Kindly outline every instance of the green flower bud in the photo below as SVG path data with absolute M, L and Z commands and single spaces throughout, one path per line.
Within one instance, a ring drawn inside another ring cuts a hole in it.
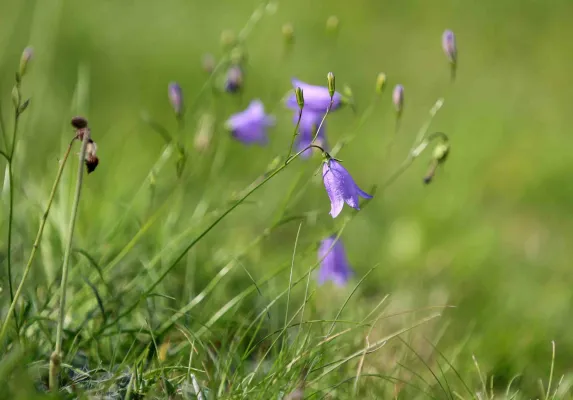
M 442 163 L 446 160 L 449 153 L 450 148 L 449 144 L 443 143 L 439 143 L 434 149 L 433 151 L 432 158 L 438 162 L 438 163 Z
M 295 94 L 298 106 L 302 110 L 304 106 L 304 101 L 303 90 L 299 87 L 298 86 L 295 90 Z
M 19 68 L 19 76 L 20 78 L 24 76 L 26 72 L 27 68 L 28 65 L 33 56 L 33 48 L 31 47 L 26 47 L 23 52 L 21 56 Z
M 331 72 L 330 71 L 327 75 L 328 88 L 329 94 L 331 98 L 334 96 L 335 90 L 335 77 L 333 73 Z
M 236 38 L 235 33 L 231 30 L 226 30 L 221 33 L 221 43 L 223 47 L 230 47 L 236 44 Z
M 232 63 L 235 64 L 241 64 L 244 60 L 245 58 L 245 54 L 243 50 L 239 47 L 234 47 L 231 52 L 230 57 Z
M 337 16 L 331 15 L 327 20 L 326 24 L 326 28 L 327 32 L 329 32 L 334 33 L 338 31 L 339 25 L 339 20 Z
M 380 94 L 383 92 L 387 79 L 386 74 L 384 73 L 379 73 L 377 77 L 376 84 L 376 93 Z
M 282 26 L 282 34 L 284 39 L 287 44 L 292 44 L 294 41 L 294 29 L 291 23 L 287 23 Z
M 19 109 L 21 100 L 19 88 L 16 86 L 14 86 L 12 90 L 12 94 L 11 94 L 14 107 L 16 108 L 14 109 Z

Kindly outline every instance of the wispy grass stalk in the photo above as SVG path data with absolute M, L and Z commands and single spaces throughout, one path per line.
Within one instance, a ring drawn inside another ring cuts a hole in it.
M 56 340 L 55 349 L 50 358 L 49 379 L 49 387 L 52 392 L 57 391 L 59 387 L 59 382 L 58 378 L 62 356 L 63 327 L 65 316 L 65 308 L 69 267 L 69 261 L 72 250 L 73 237 L 79 204 L 83 179 L 84 165 L 87 144 L 90 137 L 89 131 L 84 133 L 80 152 L 77 182 L 69 225 L 68 237 L 68 241 L 65 249 L 64 258 L 62 266 L 62 274 L 60 292 L 60 300 L 58 322 L 56 334 Z
M 18 300 L 23 288 L 24 284 L 31 269 L 32 264 L 39 246 L 52 204 L 67 160 L 73 144 L 76 139 L 74 138 L 69 144 L 67 149 L 61 162 L 54 182 L 50 194 L 46 208 L 42 216 L 40 224 L 31 252 L 23 273 L 20 283 L 11 302 L 9 311 L 0 331 L 0 343 L 2 343 L 6 334 L 8 326 L 10 322 L 11 316 L 15 309 Z

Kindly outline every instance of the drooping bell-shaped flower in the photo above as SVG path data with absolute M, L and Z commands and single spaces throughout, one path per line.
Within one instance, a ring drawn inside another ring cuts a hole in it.
M 311 85 L 293 78 L 292 81 L 293 88 L 301 88 L 304 94 L 304 111 L 326 112 L 326 111 L 330 105 L 331 99 L 328 87 L 313 85 Z M 332 104 L 331 111 L 338 109 L 342 103 L 342 97 L 340 93 L 334 91 L 332 98 Z M 299 109 L 295 93 L 293 92 L 288 98 L 286 102 L 287 107 L 294 109 Z
M 267 129 L 275 123 L 274 117 L 265 114 L 263 103 L 258 99 L 252 101 L 244 111 L 232 115 L 226 122 L 226 126 L 231 132 L 233 137 L 247 145 L 253 144 L 264 145 L 268 142 L 267 133 Z
M 392 101 L 395 107 L 397 113 L 401 113 L 403 109 L 404 99 L 404 89 L 403 85 L 399 84 L 398 84 L 394 87 L 392 95 Z
M 332 281 L 339 286 L 344 286 L 353 275 L 353 271 L 349 264 L 344 247 L 339 238 L 337 241 L 336 236 L 331 236 L 323 240 L 322 240 L 318 250 L 318 257 L 320 261 L 320 267 L 318 273 L 318 282 L 320 286 L 328 280 Z
M 233 65 L 228 69 L 225 81 L 225 91 L 231 93 L 235 93 L 239 91 L 242 87 L 243 83 L 243 71 L 239 65 Z
M 323 163 L 323 179 L 325 187 L 331 203 L 331 208 L 330 215 L 335 219 L 340 213 L 345 203 L 354 209 L 359 210 L 359 197 L 369 199 L 373 197 L 359 188 L 348 171 L 335 159 L 329 158 Z

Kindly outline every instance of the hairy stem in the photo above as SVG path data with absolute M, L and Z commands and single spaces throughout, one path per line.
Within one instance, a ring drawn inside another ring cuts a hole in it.
M 69 265 L 69 261 L 72 248 L 74 230 L 80 198 L 83 176 L 84 163 L 87 144 L 90 136 L 88 132 L 84 132 L 80 155 L 77 180 L 75 193 L 69 225 L 68 240 L 65 250 L 62 268 L 62 273 L 60 295 L 60 301 L 58 322 L 56 334 L 56 342 L 55 349 L 50 358 L 49 379 L 49 387 L 52 392 L 57 391 L 59 387 L 58 377 L 59 373 L 62 355 L 62 351 L 63 329 L 65 313 L 66 292 L 68 277 Z
M 40 242 L 47 220 L 52 203 L 55 197 L 56 191 L 60 181 L 64 168 L 66 162 L 71 150 L 75 137 L 70 143 L 61 162 L 53 185 L 51 191 L 46 208 L 42 217 L 40 224 L 31 252 L 23 273 L 21 280 L 12 300 L 9 311 L 0 331 L 0 344 L 3 342 L 11 317 L 23 288 L 24 284 L 31 269 L 31 266 Z

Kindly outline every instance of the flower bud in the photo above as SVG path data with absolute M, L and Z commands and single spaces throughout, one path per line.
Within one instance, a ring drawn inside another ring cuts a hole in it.
M 353 98 L 353 93 L 351 88 L 347 85 L 345 85 L 343 89 L 343 95 L 349 99 Z
M 396 110 L 399 113 L 401 113 L 403 108 L 404 98 L 404 89 L 403 85 L 399 84 L 397 84 L 394 88 L 392 95 L 392 100 Z
M 244 62 L 245 60 L 245 52 L 239 47 L 234 47 L 231 52 L 230 55 L 230 59 L 232 64 L 240 64 Z
M 26 72 L 27 68 L 28 65 L 33 56 L 33 48 L 31 47 L 26 47 L 23 52 L 21 56 L 19 68 L 19 76 L 20 78 L 24 76 Z
M 171 104 L 177 116 L 181 115 L 183 107 L 183 99 L 182 90 L 178 83 L 172 81 L 168 86 L 168 97 Z
M 377 77 L 376 84 L 376 93 L 380 94 L 382 93 L 386 83 L 387 78 L 385 73 L 379 73 Z
M 445 30 L 442 36 L 442 46 L 443 50 L 451 64 L 455 64 L 457 60 L 457 50 L 454 32 L 448 29 L 449 30 Z
M 331 100 L 334 95 L 335 91 L 335 77 L 333 73 L 331 72 L 330 71 L 327 75 L 328 89 Z
M 234 45 L 236 41 L 236 37 L 233 31 L 231 30 L 226 30 L 222 32 L 221 37 L 221 43 L 223 47 L 230 47 Z
M 194 147 L 196 150 L 201 152 L 207 150 L 211 142 L 212 136 L 213 135 L 215 119 L 212 114 L 206 113 L 199 118 L 197 129 L 194 140 Z
M 442 163 L 446 160 L 449 153 L 450 148 L 449 144 L 443 143 L 439 143 L 434 149 L 433 153 L 432 154 L 432 158 L 438 162 L 438 163 Z
M 238 65 L 232 65 L 227 72 L 225 83 L 225 91 L 231 93 L 235 93 L 241 89 L 243 85 L 243 73 L 241 67 Z
M 329 32 L 334 33 L 338 31 L 339 25 L 339 20 L 337 16 L 331 15 L 327 20 L 326 24 L 326 28 L 327 32 Z
M 21 97 L 19 88 L 16 86 L 14 86 L 11 93 L 13 104 L 15 108 L 15 109 L 19 109 L 20 105 Z
M 291 23 L 287 23 L 282 26 L 282 34 L 286 44 L 292 44 L 294 41 L 294 29 Z
M 202 59 L 202 66 L 204 71 L 208 73 L 212 73 L 214 69 L 216 64 L 215 59 L 212 54 L 205 54 Z
M 304 106 L 304 101 L 303 90 L 299 87 L 298 86 L 295 90 L 295 94 L 297 103 L 300 109 L 302 110 Z

